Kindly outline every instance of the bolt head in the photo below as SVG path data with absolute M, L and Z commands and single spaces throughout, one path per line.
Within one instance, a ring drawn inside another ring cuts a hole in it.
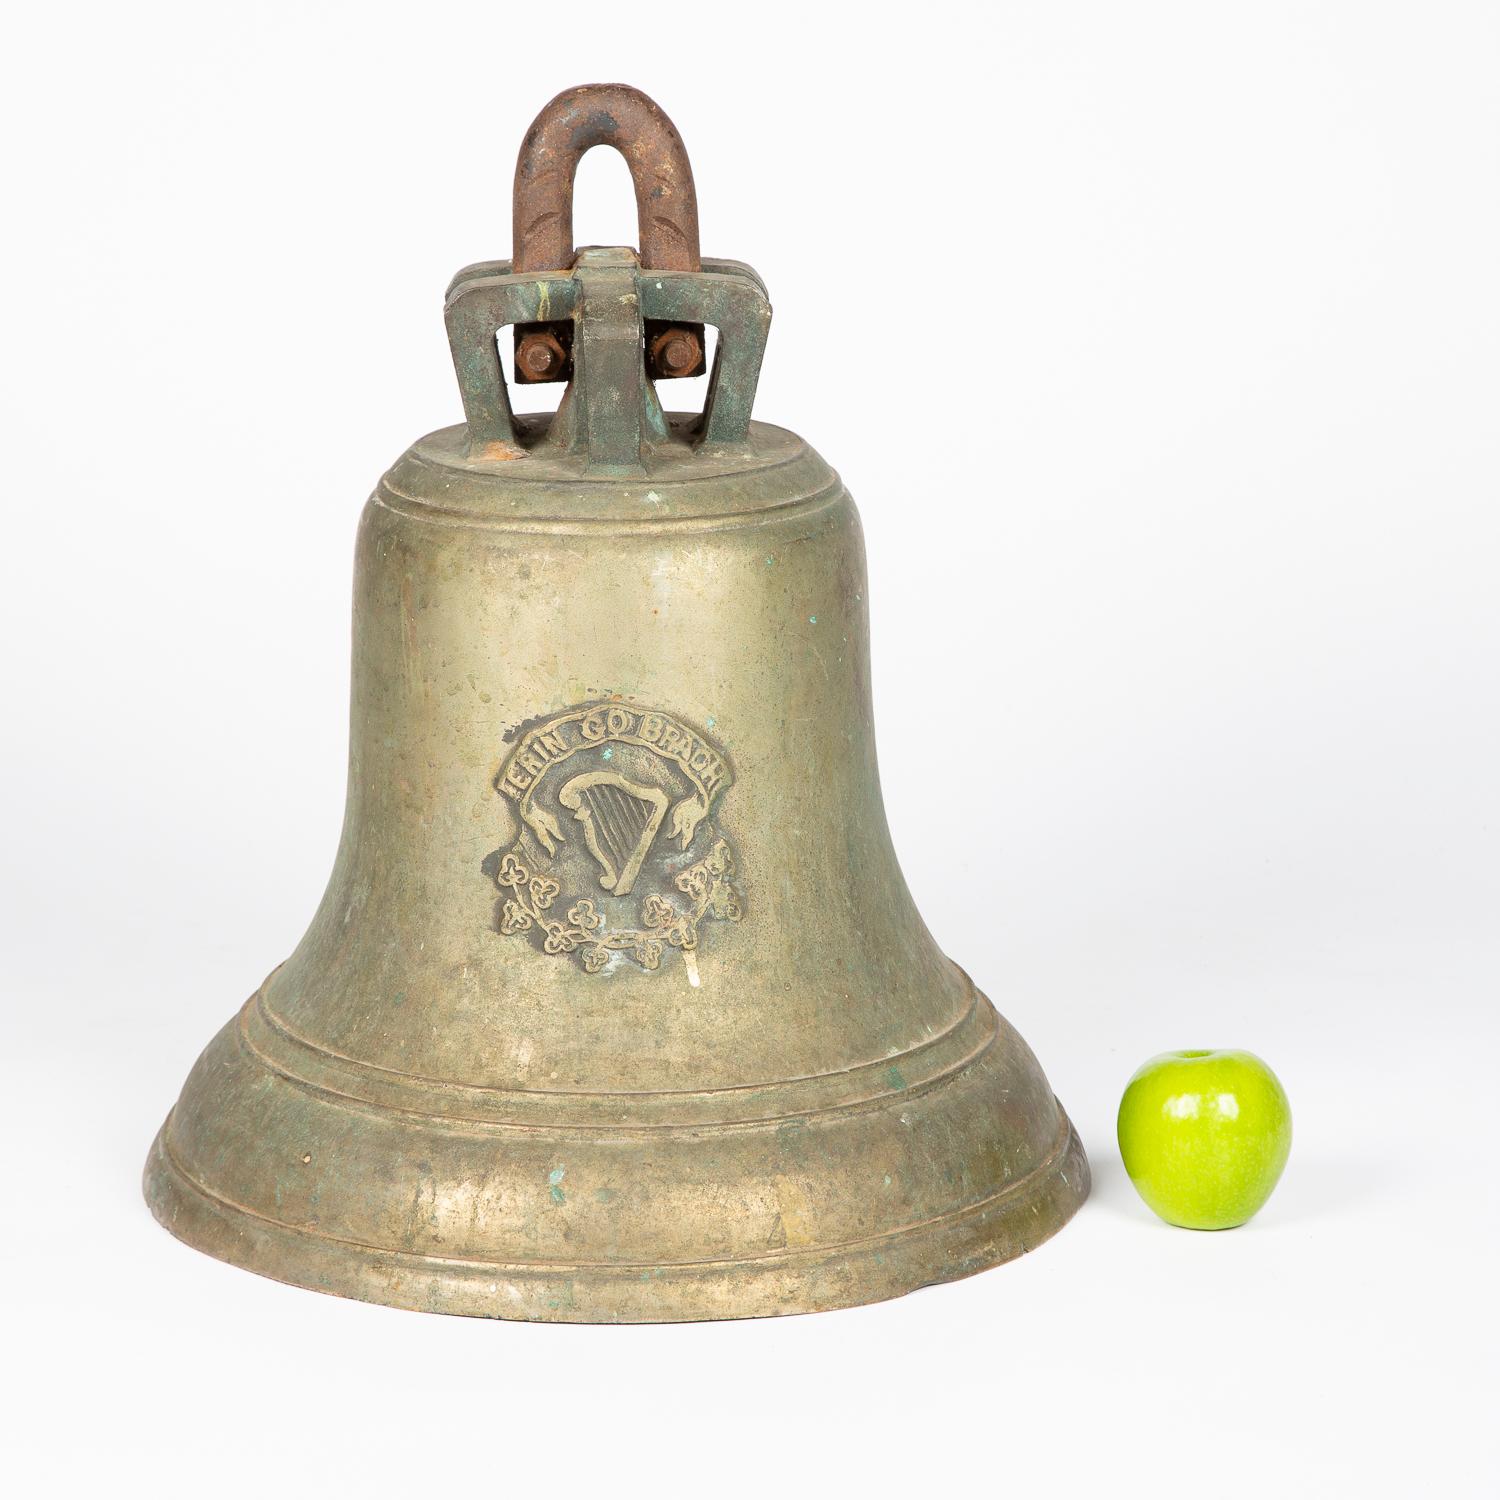
M 529 343 L 524 352 L 524 364 L 529 373 L 535 376 L 541 376 L 550 372 L 556 362 L 556 354 L 544 343 L 536 341 Z
M 652 356 L 657 369 L 667 376 L 674 377 L 688 376 L 699 364 L 701 359 L 701 348 L 697 338 L 692 331 L 682 328 L 671 328 L 660 334 L 652 344 Z
M 527 333 L 519 342 L 516 352 L 517 373 L 532 381 L 559 378 L 567 362 L 566 352 L 555 335 L 548 331 Z

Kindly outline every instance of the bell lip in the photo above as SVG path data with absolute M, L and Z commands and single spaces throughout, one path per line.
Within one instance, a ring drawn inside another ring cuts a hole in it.
M 1059 1101 L 1057 1145 L 1033 1171 L 985 1199 L 935 1219 L 849 1243 L 775 1251 L 755 1258 L 670 1264 L 504 1264 L 383 1249 L 275 1222 L 217 1196 L 186 1176 L 166 1144 L 171 1112 L 154 1141 L 143 1174 L 144 1195 L 156 1220 L 183 1243 L 234 1266 L 297 1287 L 405 1310 L 520 1321 L 614 1324 L 720 1321 L 821 1312 L 880 1302 L 929 1286 L 965 1278 L 1019 1257 L 1051 1238 L 1070 1221 L 1090 1193 L 1091 1173 L 1081 1140 Z

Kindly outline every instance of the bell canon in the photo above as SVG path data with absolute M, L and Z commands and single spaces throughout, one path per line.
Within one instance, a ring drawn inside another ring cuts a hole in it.
M 700 257 L 694 183 L 681 139 L 661 109 L 634 89 L 612 85 L 573 89 L 549 103 L 525 137 L 515 177 L 513 259 L 470 266 L 450 284 L 444 313 L 466 420 L 417 441 L 380 481 L 363 512 L 356 552 L 348 809 L 329 888 L 302 942 L 207 1046 L 151 1148 L 144 1183 L 153 1212 L 178 1238 L 225 1261 L 304 1287 L 420 1310 L 557 1321 L 667 1321 L 795 1313 L 867 1302 L 984 1269 L 1035 1247 L 1069 1219 L 1089 1190 L 1085 1154 L 1031 1051 L 928 934 L 900 875 L 881 804 L 870 696 L 865 562 L 855 506 L 833 469 L 792 432 L 750 419 L 771 313 L 763 283 L 745 264 Z M 578 157 L 600 143 L 624 154 L 636 185 L 640 248 L 573 248 L 570 196 Z M 555 414 L 514 413 L 498 340 L 509 329 L 517 380 L 567 382 Z M 701 413 L 664 411 L 657 386 L 704 369 L 708 327 L 718 335 Z

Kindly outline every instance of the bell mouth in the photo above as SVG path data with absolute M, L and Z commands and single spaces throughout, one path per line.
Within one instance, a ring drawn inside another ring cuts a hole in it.
M 1059 1105 L 1057 1145 L 1037 1169 L 986 1198 L 941 1218 L 839 1245 L 774 1250 L 759 1256 L 717 1261 L 609 1264 L 491 1262 L 421 1254 L 349 1241 L 265 1219 L 208 1191 L 185 1172 L 169 1146 L 172 1116 L 165 1122 L 148 1158 L 144 1178 L 145 1195 L 156 1219 L 182 1242 L 228 1263 L 301 1288 L 415 1311 L 529 1321 L 613 1324 L 734 1320 L 827 1311 L 888 1300 L 925 1286 L 963 1279 L 1021 1256 L 1050 1238 L 1070 1220 L 1090 1191 L 1090 1171 L 1080 1138 Z
M 477 1091 L 445 1087 L 393 1094 L 382 1069 L 325 1074 L 309 1050 L 284 1047 L 252 1001 L 209 1046 L 154 1143 L 144 1171 L 145 1194 L 157 1220 L 183 1242 L 227 1262 L 294 1286 L 413 1310 L 536 1321 L 632 1323 L 734 1319 L 813 1312 L 884 1300 L 926 1285 L 963 1278 L 1026 1253 L 1064 1227 L 1088 1194 L 1091 1176 L 1081 1142 L 1026 1045 L 975 990 L 968 1021 L 929 1048 L 905 1053 L 877 1072 L 789 1082 L 771 1090 L 658 1100 L 660 1113 L 603 1125 L 599 1110 L 623 1108 L 619 1096 L 580 1096 L 554 1121 L 518 1116 L 519 1098 L 496 1099 L 487 1118 Z M 555 1112 L 565 1095 L 533 1106 Z

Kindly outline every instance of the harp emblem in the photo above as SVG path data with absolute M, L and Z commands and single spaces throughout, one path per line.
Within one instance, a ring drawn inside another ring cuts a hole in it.
M 599 884 L 619 897 L 629 894 L 669 806 L 669 797 L 659 788 L 639 785 L 614 771 L 598 771 L 579 774 L 561 786 L 557 799 L 581 823 L 588 848 L 600 866 Z
M 744 910 L 734 852 L 715 820 L 716 807 L 735 779 L 726 753 L 709 735 L 678 716 L 611 699 L 566 709 L 518 728 L 493 785 L 514 812 L 515 840 L 487 856 L 481 868 L 500 890 L 493 923 L 503 937 L 524 940 L 552 959 L 571 954 L 588 974 L 611 973 L 634 965 L 656 972 L 674 949 L 680 952 L 689 985 L 700 984 L 698 957 L 704 927 L 714 919 L 738 923 Z

